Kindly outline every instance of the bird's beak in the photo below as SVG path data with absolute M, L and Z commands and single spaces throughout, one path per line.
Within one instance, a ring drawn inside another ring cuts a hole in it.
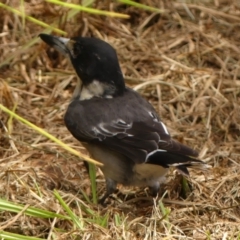
M 43 34 L 39 34 L 39 37 L 46 43 L 50 46 L 54 48 L 63 54 L 68 56 L 72 53 L 71 52 L 69 47 L 72 45 L 68 43 L 72 42 L 71 41 L 71 39 L 67 38 L 59 37 L 51 35 L 45 34 L 41 33 Z

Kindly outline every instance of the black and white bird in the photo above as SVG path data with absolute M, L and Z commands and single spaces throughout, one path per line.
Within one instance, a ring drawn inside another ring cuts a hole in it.
M 171 166 L 175 167 L 183 173 L 189 175 L 187 168 L 196 166 L 204 168 L 205 164 L 201 161 L 197 159 L 198 153 L 194 150 L 172 139 L 166 127 L 150 103 L 130 88 L 126 87 L 116 52 L 112 46 L 102 40 L 94 38 L 82 37 L 71 38 L 71 39 L 44 34 L 39 34 L 40 38 L 46 43 L 59 51 L 69 58 L 77 74 L 79 79 L 70 104 L 65 115 L 64 119 L 66 126 L 73 136 L 83 144 L 93 158 L 104 164 L 101 169 L 106 179 L 106 193 L 101 200 L 102 204 L 107 197 L 115 191 L 118 183 L 129 186 L 149 187 L 153 196 L 157 195 L 161 181 L 167 173 Z

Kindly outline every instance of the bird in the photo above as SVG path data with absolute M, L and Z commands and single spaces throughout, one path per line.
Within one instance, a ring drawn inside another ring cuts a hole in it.
M 104 204 L 105 200 L 117 190 L 117 185 L 129 186 L 148 187 L 150 192 L 153 197 L 157 196 L 162 182 L 168 172 L 170 167 L 174 167 L 185 175 L 189 175 L 188 167 L 196 167 L 201 169 L 205 169 L 206 164 L 202 161 L 198 159 L 198 152 L 172 138 L 166 126 L 161 119 L 152 105 L 137 92 L 126 86 L 119 62 L 116 50 L 110 44 L 103 40 L 92 37 L 81 37 L 66 38 L 48 34 L 42 33 L 39 36 L 43 42 L 57 50 L 69 59 L 78 77 L 78 81 L 70 103 L 66 111 L 64 118 L 65 125 L 74 138 L 81 142 L 93 158 L 104 165 L 100 167 L 106 181 L 106 192 L 98 202 Z

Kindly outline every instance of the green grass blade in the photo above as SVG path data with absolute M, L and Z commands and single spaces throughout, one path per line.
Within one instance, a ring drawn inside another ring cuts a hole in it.
M 18 15 L 32 22 L 45 28 L 49 28 L 54 31 L 61 34 L 66 35 L 66 32 L 58 28 L 56 28 L 41 21 L 35 18 L 24 14 L 24 12 L 19 11 L 2 3 L 0 3 L 0 7 L 4 8 L 4 9 L 8 10 L 8 11 Z
M 68 214 L 69 216 L 75 224 L 80 230 L 84 230 L 84 222 L 79 220 L 79 217 L 76 216 L 65 202 L 57 191 L 58 190 L 54 190 L 54 195 L 59 202 Z
M 82 6 L 86 6 L 84 7 L 90 6 L 96 1 L 94 0 L 82 0 L 81 2 Z
M 96 204 L 97 204 L 97 193 L 96 178 L 96 169 L 95 165 L 91 164 L 89 164 L 89 173 L 91 184 L 92 195 L 93 203 Z
M 182 193 L 184 198 L 188 198 L 187 197 L 191 192 L 191 190 L 187 179 L 183 176 L 182 179 Z
M 73 3 L 68 3 L 56 0 L 46 0 L 46 1 L 57 5 L 61 5 L 61 6 L 70 8 L 75 9 L 77 10 L 86 12 L 92 14 L 102 15 L 106 16 L 119 18 L 123 18 L 127 19 L 131 17 L 130 16 L 126 14 L 124 14 L 108 11 L 101 10 L 93 8 L 86 7 L 81 5 L 71 4 Z
M 22 12 L 22 16 L 25 16 L 24 0 L 21 0 L 20 3 L 20 8 Z M 22 17 L 22 26 L 24 30 L 25 27 L 25 17 Z
M 20 48 L 22 49 L 17 50 L 11 54 L 9 54 L 9 55 L 4 61 L 0 62 L 0 68 L 7 64 L 9 64 L 16 56 L 17 55 L 27 50 L 28 50 L 28 48 L 35 44 L 35 43 L 39 41 L 39 38 L 35 38 L 33 39 L 32 39 L 27 43 Z M 50 31 L 49 32 L 50 34 Z
M 62 147 L 66 150 L 75 155 L 85 160 L 94 164 L 99 165 L 101 166 L 102 164 L 79 152 L 70 147 L 69 146 L 58 139 L 41 128 L 40 128 L 26 120 L 2 105 L 1 103 L 0 105 L 0 109 L 5 112 L 12 116 L 23 123 L 36 131 L 42 135 L 48 138 Z
M 171 213 L 170 209 L 166 208 L 163 203 L 161 199 L 158 204 L 159 204 L 159 208 L 160 208 L 163 215 L 163 218 L 161 218 L 166 220 L 168 230 L 170 231 L 171 227 L 171 225 L 169 219 L 170 211 Z
M 119 0 L 117 1 L 128 5 L 129 5 L 139 8 L 150 11 L 155 12 L 161 13 L 166 11 L 158 8 L 157 8 L 145 5 L 146 4 L 142 4 L 134 1 L 128 0 Z
M 0 231 L 0 239 L 9 240 L 46 240 L 46 239 L 34 237 L 31 237 L 18 234 L 8 232 L 4 231 Z
M 91 202 L 87 194 L 81 189 L 80 190 L 80 191 L 84 198 L 88 203 L 92 203 Z
M 109 220 L 109 216 L 108 211 L 105 216 L 102 217 L 102 221 L 98 224 L 103 227 L 107 227 Z
M 28 207 L 23 213 L 29 216 L 43 218 L 55 218 L 55 217 L 63 219 L 69 219 L 69 217 L 59 214 L 53 212 L 32 207 Z M 17 213 L 21 212 L 25 206 L 20 204 L 13 203 L 11 202 L 6 200 L 0 199 L 0 211 L 7 211 Z

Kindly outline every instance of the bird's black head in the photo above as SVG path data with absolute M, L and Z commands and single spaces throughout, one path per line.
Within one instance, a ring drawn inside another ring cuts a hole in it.
M 73 66 L 81 81 L 81 86 L 88 88 L 88 91 L 92 91 L 94 96 L 105 96 L 110 97 L 122 94 L 125 89 L 125 85 L 122 73 L 120 67 L 115 49 L 107 43 L 101 40 L 96 38 L 80 37 L 71 38 L 71 39 L 54 36 L 46 34 L 39 34 L 40 38 L 49 45 L 53 47 L 65 55 L 69 57 Z

